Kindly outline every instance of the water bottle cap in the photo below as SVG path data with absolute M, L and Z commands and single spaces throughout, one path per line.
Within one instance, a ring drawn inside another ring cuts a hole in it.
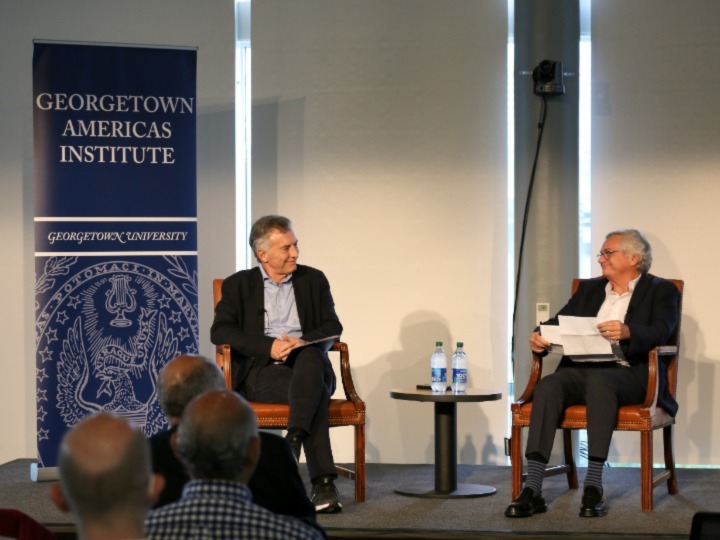
M 436 347 L 438 347 L 442 346 L 442 342 L 441 341 L 437 341 L 436 343 Z
M 463 342 L 457 342 L 457 347 L 461 347 L 465 346 L 463 344 Z

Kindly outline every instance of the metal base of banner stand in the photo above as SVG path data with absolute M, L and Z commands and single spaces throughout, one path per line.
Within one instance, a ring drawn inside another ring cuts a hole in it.
M 39 467 L 37 463 L 30 463 L 30 478 L 34 482 L 59 481 L 59 467 Z

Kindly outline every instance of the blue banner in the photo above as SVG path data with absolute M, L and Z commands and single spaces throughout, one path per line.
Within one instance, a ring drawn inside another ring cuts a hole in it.
M 198 352 L 196 153 L 196 50 L 183 49 L 48 43 L 36 43 L 33 58 L 33 81 L 35 192 L 35 283 L 38 459 L 40 467 L 56 467 L 58 444 L 65 431 L 87 415 L 104 409 L 126 417 L 150 435 L 168 427 L 157 401 L 157 375 L 164 364 L 178 354 Z

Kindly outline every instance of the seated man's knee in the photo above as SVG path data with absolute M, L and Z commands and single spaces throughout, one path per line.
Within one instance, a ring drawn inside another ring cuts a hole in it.
M 300 350 L 294 364 L 295 369 L 301 367 L 304 369 L 323 371 L 326 360 L 324 352 L 316 347 L 309 346 Z
M 562 394 L 562 387 L 554 377 L 550 376 L 541 379 L 538 382 L 534 391 L 534 395 L 533 399 L 536 401 L 544 398 L 548 396 L 556 396 Z

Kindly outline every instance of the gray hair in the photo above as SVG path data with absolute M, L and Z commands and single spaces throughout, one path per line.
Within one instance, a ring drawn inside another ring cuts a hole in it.
M 622 229 L 607 233 L 606 240 L 613 236 L 620 236 L 621 248 L 628 255 L 635 255 L 639 256 L 638 269 L 642 274 L 646 273 L 650 270 L 652 263 L 652 250 L 651 246 L 644 236 L 637 229 Z
M 191 477 L 195 479 L 207 479 L 236 480 L 247 464 L 249 450 L 253 439 L 258 437 L 257 417 L 247 401 L 238 394 L 229 390 L 212 391 L 199 396 L 198 400 L 204 400 L 212 394 L 231 393 L 236 403 L 229 403 L 223 408 L 194 407 L 191 403 L 184 413 L 177 432 L 177 449 L 181 459 Z
M 73 458 L 73 450 L 66 441 L 71 431 L 67 432 L 61 443 L 58 460 L 62 490 L 65 495 L 72 510 L 81 521 L 96 521 L 106 516 L 128 511 L 133 515 L 144 515 L 150 505 L 148 490 L 151 474 L 151 461 L 148 441 L 140 430 L 133 429 L 133 433 L 127 444 L 119 446 L 117 459 L 111 464 L 103 463 L 99 465 L 86 457 L 79 459 Z M 92 418 L 104 417 L 121 419 L 109 413 L 101 413 Z
M 165 384 L 162 377 L 159 378 L 158 395 L 161 407 L 168 417 L 180 418 L 188 403 L 197 396 L 210 390 L 225 388 L 225 381 L 219 366 L 200 356 L 196 356 L 197 364 L 183 379 L 169 384 Z
M 249 244 L 259 263 L 258 250 L 262 248 L 265 252 L 269 247 L 268 243 L 270 234 L 273 230 L 277 230 L 283 233 L 292 230 L 292 223 L 288 218 L 277 215 L 267 215 L 258 219 L 253 225 L 249 237 Z

